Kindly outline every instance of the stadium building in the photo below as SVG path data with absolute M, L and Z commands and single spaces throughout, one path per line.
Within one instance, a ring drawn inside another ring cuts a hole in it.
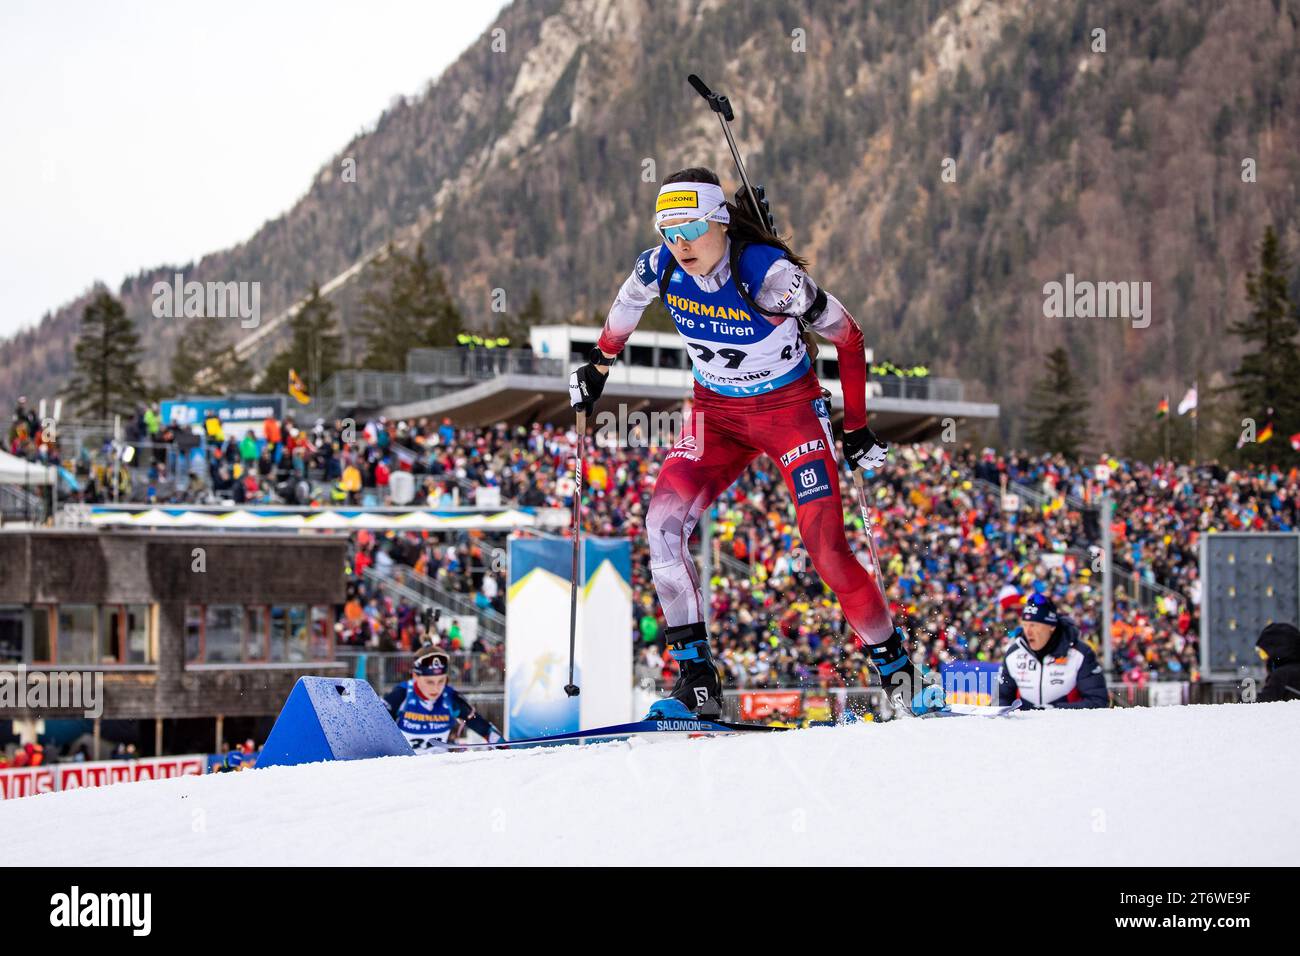
M 346 370 L 332 377 L 301 416 L 329 420 L 343 415 L 377 414 L 397 420 L 424 417 L 449 418 L 462 426 L 564 421 L 571 416 L 566 377 L 595 343 L 600 330 L 592 326 L 544 325 L 531 329 L 530 349 L 476 348 L 416 349 L 408 354 L 405 373 Z M 947 419 L 958 425 L 996 421 L 999 411 L 997 404 L 968 401 L 961 380 L 928 376 L 906 377 L 887 375 L 871 379 L 868 398 L 873 428 L 890 442 L 915 442 L 939 437 Z M 677 333 L 636 331 L 611 372 L 602 403 L 627 403 L 629 412 L 655 412 L 679 408 L 691 394 L 693 379 L 687 349 Z M 843 414 L 836 347 L 819 340 L 815 368 L 823 386 L 830 391 L 834 417 Z
M 170 532 L 165 530 L 81 531 L 50 529 L 0 531 L 0 669 L 8 680 L 67 681 L 75 675 L 80 684 L 103 683 L 99 700 L 61 701 L 75 706 L 25 706 L 20 698 L 4 711 L 15 722 L 41 720 L 47 736 L 58 723 L 61 736 L 92 735 L 98 750 L 104 725 L 112 721 L 116 739 L 137 742 L 143 755 L 202 749 L 225 738 L 251 736 L 275 716 L 298 677 L 309 674 L 338 675 L 346 669 L 334 656 L 334 610 L 344 599 L 346 538 L 308 535 Z

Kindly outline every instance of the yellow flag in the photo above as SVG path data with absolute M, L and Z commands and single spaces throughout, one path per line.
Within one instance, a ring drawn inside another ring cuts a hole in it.
M 288 392 L 301 404 L 309 404 L 311 400 L 304 384 L 294 369 L 289 369 L 289 377 Z

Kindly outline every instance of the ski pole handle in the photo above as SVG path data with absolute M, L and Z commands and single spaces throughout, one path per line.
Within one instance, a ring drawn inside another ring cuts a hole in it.
M 756 220 L 762 224 L 764 216 L 754 192 L 730 129 L 729 123 L 735 119 L 729 100 L 725 95 L 713 92 L 697 74 L 690 74 L 687 78 L 688 82 L 709 104 L 710 108 L 719 114 L 720 122 L 737 170 L 750 202 Z
M 719 112 L 725 121 L 730 122 L 735 118 L 728 98 L 724 95 L 713 92 L 697 74 L 690 74 L 687 79 L 690 84 L 706 101 L 714 112 Z

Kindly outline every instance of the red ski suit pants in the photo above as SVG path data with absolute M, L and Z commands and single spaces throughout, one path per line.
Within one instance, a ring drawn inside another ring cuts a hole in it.
M 714 398 L 697 393 L 697 401 L 681 438 L 668 454 L 655 485 L 646 519 L 653 581 L 669 627 L 707 621 L 698 571 L 686 545 L 700 516 L 758 455 L 765 454 L 777 465 L 796 505 L 797 522 L 803 545 L 820 577 L 835 592 L 848 623 L 866 644 L 882 643 L 893 633 L 893 624 L 876 581 L 851 550 L 845 534 L 843 509 L 831 429 L 825 403 L 819 398 L 820 387 L 803 388 L 795 396 L 785 396 L 773 406 L 762 400 Z

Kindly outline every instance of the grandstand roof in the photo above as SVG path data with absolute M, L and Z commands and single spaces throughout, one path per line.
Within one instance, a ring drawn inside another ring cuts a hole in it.
M 566 383 L 553 377 L 507 373 L 444 395 L 420 401 L 386 406 L 381 413 L 391 418 L 446 417 L 461 425 L 524 424 L 535 421 L 565 421 L 572 415 Z M 919 441 L 935 437 L 942 431 L 944 420 L 950 418 L 957 422 L 996 419 L 999 413 L 998 405 L 948 397 L 918 397 L 873 394 L 868 400 L 873 429 L 884 438 L 895 441 Z M 678 408 L 691 393 L 685 384 L 655 384 L 633 381 L 626 375 L 619 382 L 615 365 L 601 401 L 627 402 L 629 411 L 662 411 Z M 841 418 L 843 407 L 838 381 L 827 381 L 823 384 L 832 392 L 833 417 Z M 926 395 L 925 379 L 910 381 L 908 391 L 915 395 Z

